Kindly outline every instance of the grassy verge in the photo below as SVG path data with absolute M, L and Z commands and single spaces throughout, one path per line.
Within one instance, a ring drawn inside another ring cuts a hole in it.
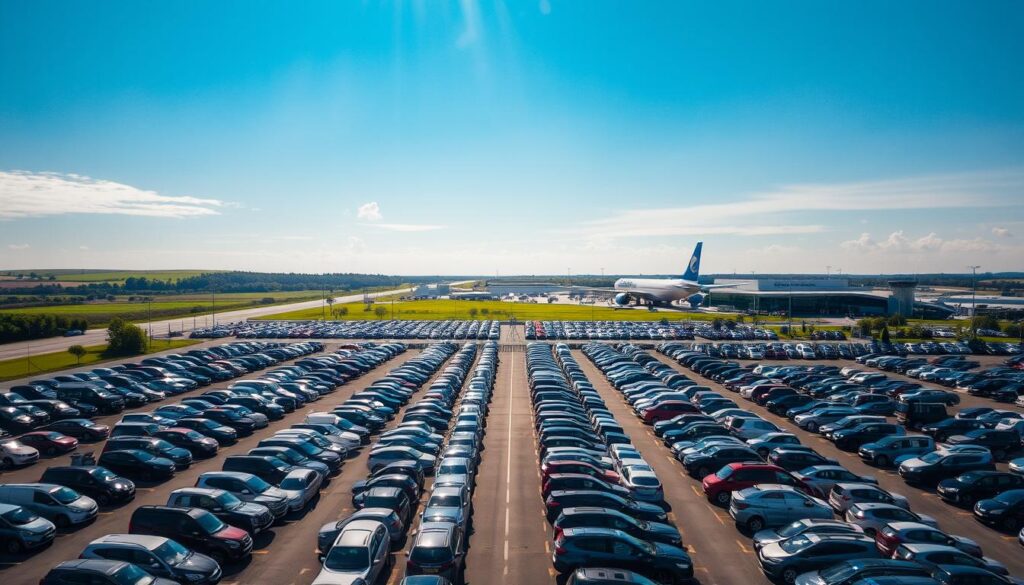
M 48 314 L 85 319 L 92 328 L 102 328 L 107 326 L 113 317 L 118 316 L 134 322 L 148 321 L 151 316 L 154 321 L 177 318 L 186 319 L 201 316 L 228 311 L 319 299 L 323 296 L 321 291 L 290 291 L 267 293 L 228 293 L 216 295 L 216 305 L 210 294 L 197 294 L 156 296 L 152 303 L 131 301 L 126 297 L 119 297 L 113 301 L 96 301 L 79 304 L 61 304 L 0 309 L 1 313 L 24 314 Z
M 96 364 L 118 358 L 107 357 L 103 355 L 107 345 L 85 346 L 87 352 L 80 362 L 73 356 L 65 351 L 34 355 L 29 358 L 25 357 L 0 361 L 0 381 L 9 380 L 81 366 Z M 201 340 L 185 339 L 153 339 L 150 343 L 147 354 L 193 345 L 201 342 Z
M 619 309 L 597 305 L 581 305 L 534 303 L 519 303 L 499 301 L 469 301 L 440 299 L 436 300 L 389 302 L 379 302 L 371 305 L 368 312 L 362 302 L 334 305 L 335 314 L 343 307 L 348 312 L 337 317 L 341 320 L 372 320 L 379 319 L 374 310 L 378 306 L 387 310 L 382 319 L 421 320 L 472 319 L 471 310 L 476 309 L 476 319 L 508 320 L 513 317 L 519 320 L 597 320 L 620 321 L 711 321 L 717 318 L 735 317 L 729 314 L 695 313 L 664 310 L 653 312 L 641 308 Z M 323 312 L 321 308 L 286 312 L 260 317 L 269 320 L 316 320 L 322 318 Z

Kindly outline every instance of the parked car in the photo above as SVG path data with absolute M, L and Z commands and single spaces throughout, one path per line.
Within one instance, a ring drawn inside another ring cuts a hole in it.
M 390 562 L 390 541 L 387 530 L 382 523 L 371 520 L 360 520 L 348 524 L 341 532 L 326 554 L 321 571 L 314 581 L 315 585 L 344 585 L 358 583 L 375 583 L 388 570 Z
M 863 529 L 859 526 L 844 521 L 831 519 L 803 519 L 797 520 L 778 529 L 765 529 L 754 534 L 752 543 L 755 549 L 759 549 L 771 543 L 781 542 L 801 535 L 814 534 L 863 534 Z
M 212 558 L 188 549 L 174 540 L 158 536 L 126 534 L 108 534 L 90 542 L 80 554 L 81 559 L 104 559 L 114 561 L 131 560 L 133 564 L 145 569 L 149 574 L 170 579 L 178 582 L 201 585 L 212 585 L 218 583 L 223 573 L 220 567 Z
M 136 495 L 136 485 L 130 480 L 120 476 L 101 466 L 54 466 L 46 469 L 40 479 L 41 483 L 58 484 L 72 489 L 79 493 L 85 494 L 97 502 L 101 506 L 113 503 L 121 503 L 131 501 Z
M 251 555 L 253 544 L 252 538 L 246 531 L 226 524 L 210 512 L 197 508 L 179 508 L 175 507 L 146 505 L 136 508 L 131 517 L 129 524 L 129 534 L 146 534 L 171 538 L 192 549 L 202 552 L 215 560 L 220 565 L 245 559 Z
M 393 549 L 399 549 L 404 542 L 406 525 L 397 512 L 389 508 L 362 508 L 354 512 L 349 516 L 341 520 L 325 524 L 319 529 L 317 541 L 318 546 L 317 553 L 322 558 L 337 539 L 342 530 L 350 523 L 362 520 L 371 520 L 382 523 L 387 528 L 390 541 Z
M 753 534 L 767 527 L 783 526 L 796 520 L 808 518 L 824 518 L 829 519 L 833 517 L 833 510 L 822 501 L 807 495 L 790 486 L 775 484 L 760 484 L 735 492 L 732 496 L 729 509 L 730 514 L 737 526 L 744 528 Z
M 0 484 L 0 502 L 23 507 L 51 521 L 59 528 L 65 528 L 75 525 L 81 525 L 94 521 L 99 511 L 97 503 L 87 496 L 82 495 L 70 488 L 60 485 L 44 483 L 12 483 L 10 484 Z
M 1012 489 L 1001 493 L 992 498 L 979 501 L 975 504 L 973 511 L 975 518 L 985 524 L 998 527 L 1009 532 L 1016 532 L 1024 527 L 1024 489 Z
M 213 488 L 200 488 L 193 487 L 176 489 L 168 496 L 167 505 L 172 507 L 187 508 L 201 508 L 212 513 L 225 523 L 246 530 L 251 535 L 255 535 L 269 528 L 274 522 L 274 516 L 268 507 L 261 504 L 244 502 L 225 490 Z
M 891 522 L 875 533 L 876 544 L 883 556 L 890 558 L 901 543 L 940 544 L 954 547 L 974 556 L 979 557 L 984 556 L 981 547 L 973 540 L 960 536 L 948 534 L 935 527 L 918 522 Z
M 690 557 L 683 549 L 662 543 L 655 543 L 639 540 L 619 530 L 600 528 L 570 528 L 564 530 L 555 542 L 552 560 L 556 571 L 566 573 L 582 566 L 598 566 L 622 568 L 648 575 L 662 583 L 670 584 L 690 582 L 693 577 L 693 566 Z
M 942 480 L 937 487 L 937 493 L 944 501 L 971 508 L 979 500 L 991 498 L 1007 490 L 1024 488 L 1024 476 L 1007 472 L 993 471 L 972 471 L 955 477 Z
M 407 558 L 406 575 L 419 575 L 428 574 L 441 576 L 454 583 L 462 583 L 466 550 L 466 538 L 464 526 L 454 522 L 424 521 L 420 526 Z
M 866 534 L 873 537 L 881 529 L 886 525 L 893 522 L 916 522 L 930 526 L 937 527 L 937 521 L 930 516 L 915 513 L 903 507 L 897 505 L 877 502 L 863 502 L 854 504 L 848 507 L 844 516 L 846 521 L 861 526 Z
M 70 583 L 87 583 L 91 585 L 121 585 L 142 583 L 146 585 L 179 585 L 176 581 L 153 576 L 134 564 L 121 561 L 82 559 L 76 559 L 61 562 L 52 568 L 40 581 L 40 585 L 66 585 Z
M 8 503 L 0 503 L 0 539 L 7 554 L 16 555 L 28 550 L 40 548 L 52 542 L 56 536 L 56 527 L 52 522 L 21 506 Z
M 767 545 L 758 550 L 758 558 L 763 572 L 771 579 L 788 584 L 795 583 L 799 575 L 812 571 L 827 568 L 844 561 L 879 558 L 879 553 L 872 538 L 862 535 L 836 534 L 807 534 Z

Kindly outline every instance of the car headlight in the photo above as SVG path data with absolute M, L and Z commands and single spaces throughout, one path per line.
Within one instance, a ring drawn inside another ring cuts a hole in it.
M 691 567 L 692 566 L 688 563 L 684 562 L 678 562 L 674 564 L 677 568 L 684 569 L 690 569 Z
M 191 582 L 198 582 L 203 580 L 203 575 L 197 574 L 187 574 L 186 579 Z

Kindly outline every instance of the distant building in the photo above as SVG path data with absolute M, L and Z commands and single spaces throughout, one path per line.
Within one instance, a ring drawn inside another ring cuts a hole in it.
M 495 296 L 492 292 L 486 291 L 459 291 L 450 293 L 449 298 L 453 300 L 494 300 Z
M 565 291 L 567 287 L 553 283 L 535 282 L 495 281 L 486 282 L 486 288 L 494 297 L 499 298 L 505 297 L 511 294 L 516 296 L 525 295 L 544 295 L 560 291 Z
M 954 309 L 939 303 L 921 301 L 914 297 L 916 282 L 911 280 L 891 280 L 889 290 L 851 286 L 846 278 L 831 278 L 794 276 L 793 278 L 737 279 L 716 279 L 715 284 L 738 284 L 733 288 L 714 289 L 707 296 L 706 301 L 708 305 L 717 307 L 730 306 L 742 311 L 754 311 L 762 313 L 788 314 L 791 309 L 793 316 L 864 316 L 901 314 L 908 317 L 946 318 L 955 313 Z
M 415 287 L 411 294 L 412 298 L 419 299 L 438 298 L 449 294 L 451 290 L 450 284 L 436 283 L 433 284 L 429 284 L 419 285 Z

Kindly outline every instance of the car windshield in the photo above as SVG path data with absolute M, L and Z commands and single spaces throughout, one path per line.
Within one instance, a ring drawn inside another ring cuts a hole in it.
M 97 467 L 90 470 L 90 475 L 95 479 L 99 481 L 106 482 L 110 482 L 115 481 L 119 479 L 117 475 L 106 469 L 101 467 Z
M 457 507 L 461 506 L 461 498 L 456 495 L 433 495 L 429 500 L 427 506 L 430 507 Z
M 153 550 L 154 554 L 161 559 L 167 564 L 171 566 L 177 566 L 190 556 L 190 551 L 178 543 L 173 540 L 168 539 L 162 544 Z
M 10 524 L 15 525 L 24 525 L 35 521 L 39 517 L 23 508 L 19 507 L 6 512 L 2 516 L 3 519 Z
M 223 492 L 216 499 L 219 504 L 226 510 L 232 510 L 243 504 L 242 501 L 232 494 L 228 492 Z
M 430 547 L 414 546 L 409 557 L 412 562 L 419 564 L 441 564 L 451 559 L 451 551 L 445 547 Z
M 77 500 L 79 496 L 76 492 L 66 487 L 59 487 L 50 492 L 50 495 L 61 504 L 68 504 Z
M 976 472 L 968 472 L 963 474 L 958 478 L 965 483 L 973 483 L 980 479 L 984 474 Z
M 271 485 L 265 481 L 255 476 L 252 476 L 244 481 L 245 485 L 255 492 L 257 493 L 261 493 L 269 489 Z
M 936 463 L 942 460 L 944 455 L 936 451 L 934 451 L 924 455 L 920 458 L 923 462 L 928 463 Z
M 1004 504 L 1013 505 L 1024 500 L 1024 489 L 1017 489 L 1006 491 L 996 496 L 994 499 Z
M 143 461 L 147 461 L 152 460 L 157 458 L 148 452 L 139 450 L 133 450 L 129 452 L 131 452 L 136 459 Z
M 468 468 L 464 465 L 445 465 L 440 468 L 440 474 L 468 474 Z
M 351 572 L 360 571 L 369 567 L 369 558 L 368 549 L 364 547 L 340 546 L 335 546 L 330 549 L 324 563 L 324 567 L 331 570 Z
M 656 487 L 660 484 L 657 478 L 653 477 L 645 476 L 635 476 L 631 478 L 631 482 L 639 486 Z
M 808 547 L 811 543 L 810 539 L 803 535 L 800 535 L 781 542 L 780 545 L 783 550 L 788 553 L 796 553 Z
M 797 534 L 801 532 L 804 527 L 804 523 L 797 521 L 799 522 L 794 522 L 784 527 L 778 531 L 778 535 L 785 538 L 788 538 Z
M 288 476 L 281 482 L 280 487 L 287 490 L 302 490 L 307 487 L 304 478 L 301 476 Z
M 820 576 L 824 582 L 828 584 L 833 583 L 843 583 L 852 577 L 857 574 L 857 569 L 848 563 L 840 563 L 821 571 Z
M 270 457 L 269 460 L 270 464 L 274 466 L 279 469 L 286 469 L 290 467 L 287 463 L 276 457 Z
M 132 564 L 127 564 L 112 575 L 113 581 L 119 585 L 151 585 L 156 579 L 147 573 L 140 568 Z
M 209 534 L 213 534 L 222 530 L 226 527 L 226 524 L 219 519 L 214 515 L 210 513 L 197 514 L 196 519 L 200 526 Z
M 192 440 L 196 441 L 200 440 L 204 438 L 204 436 L 196 431 L 191 430 L 184 433 L 183 432 L 184 436 Z
M 721 469 L 715 474 L 718 478 L 723 480 L 727 479 L 732 475 L 734 470 L 731 466 L 726 466 Z

